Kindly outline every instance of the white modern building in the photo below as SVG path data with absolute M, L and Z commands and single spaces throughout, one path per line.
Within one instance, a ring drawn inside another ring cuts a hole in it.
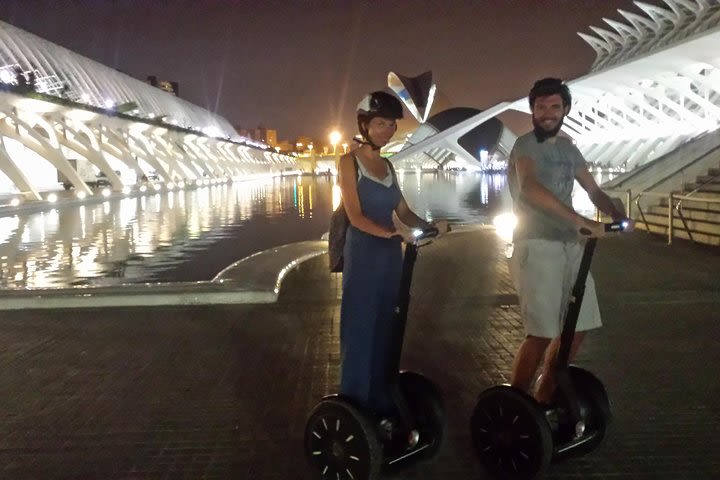
M 0 21 L 0 196 L 15 196 L 15 201 L 43 200 L 49 192 L 65 187 L 81 197 L 98 193 L 87 185 L 105 184 L 107 191 L 127 191 L 143 188 L 177 188 L 185 185 L 224 181 L 283 171 L 295 165 L 294 158 L 280 155 L 259 144 L 240 137 L 226 119 L 180 98 L 6 23 Z
M 599 166 L 623 168 L 629 170 L 663 156 L 689 140 L 718 129 L 720 125 L 720 0 L 665 0 L 666 8 L 634 1 L 641 14 L 618 10 L 627 22 L 604 19 L 606 27 L 591 27 L 593 34 L 578 34 L 595 50 L 597 57 L 589 74 L 568 82 L 573 95 L 573 107 L 564 124 L 564 131 L 571 136 L 590 162 Z M 529 113 L 527 97 L 501 103 L 462 121 L 445 130 L 433 132 L 407 144 L 395 157 L 395 162 L 427 155 L 428 151 L 468 157 L 458 144 L 458 139 L 504 111 L 517 110 Z

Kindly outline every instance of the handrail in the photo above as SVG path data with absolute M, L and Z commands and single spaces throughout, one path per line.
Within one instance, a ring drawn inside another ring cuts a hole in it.
M 694 194 L 700 190 L 705 186 L 709 184 L 715 182 L 713 181 L 719 178 L 720 178 L 720 174 L 714 176 L 709 180 L 703 183 L 699 186 L 687 194 L 686 196 L 690 196 Z
M 695 190 L 687 194 L 666 193 L 660 192 L 644 191 L 639 193 L 634 196 L 631 190 L 609 189 L 604 189 L 605 193 L 620 193 L 625 194 L 626 198 L 625 207 L 627 218 L 633 218 L 632 204 L 634 200 L 641 219 L 648 231 L 650 230 L 649 223 L 646 218 L 640 202 L 641 197 L 667 198 L 668 204 L 667 228 L 668 236 L 668 245 L 672 245 L 672 239 L 674 235 L 674 216 L 673 211 L 677 209 L 679 217 L 690 240 L 695 242 L 692 233 L 682 212 L 682 202 L 697 202 L 716 203 L 720 204 L 720 198 L 694 196 L 701 187 Z M 600 219 L 600 213 L 596 208 L 596 218 Z M 704 185 L 711 182 L 707 182 L 702 185 Z M 712 178 L 720 177 L 720 175 Z

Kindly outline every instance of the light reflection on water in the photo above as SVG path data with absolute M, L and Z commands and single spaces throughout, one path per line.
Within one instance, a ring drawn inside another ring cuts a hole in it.
M 161 281 L 187 281 L 208 280 L 231 263 L 261 250 L 292 242 L 319 238 L 326 231 L 337 190 L 334 177 L 284 177 L 263 181 L 239 183 L 138 197 L 109 200 L 99 204 L 69 205 L 41 213 L 0 217 L 0 284 L 6 288 L 42 288 L 78 285 L 101 285 Z M 500 190 L 505 186 L 505 177 L 501 175 L 430 173 L 400 173 L 399 181 L 409 205 L 420 215 L 429 218 L 447 218 L 456 222 L 489 222 L 489 211 L 498 209 Z

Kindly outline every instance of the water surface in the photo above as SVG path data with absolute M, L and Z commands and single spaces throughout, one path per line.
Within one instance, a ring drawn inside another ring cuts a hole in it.
M 244 182 L 106 201 L 98 204 L 69 205 L 39 213 L 0 217 L 0 282 L 4 288 L 38 288 L 166 281 L 186 281 L 209 280 L 231 263 L 261 250 L 296 241 L 318 239 L 327 229 L 330 215 L 339 194 L 333 177 L 293 177 Z M 398 180 L 409 204 L 419 215 L 429 219 L 444 218 L 463 223 L 487 223 L 500 206 L 500 193 L 505 186 L 505 176 L 466 172 L 452 173 L 401 173 Z

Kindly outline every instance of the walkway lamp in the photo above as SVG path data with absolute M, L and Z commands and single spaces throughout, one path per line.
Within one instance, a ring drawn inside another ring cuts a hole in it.
M 331 144 L 333 148 L 333 155 L 337 154 L 336 148 L 342 137 L 341 133 L 337 130 L 333 130 L 329 135 L 329 139 Z

